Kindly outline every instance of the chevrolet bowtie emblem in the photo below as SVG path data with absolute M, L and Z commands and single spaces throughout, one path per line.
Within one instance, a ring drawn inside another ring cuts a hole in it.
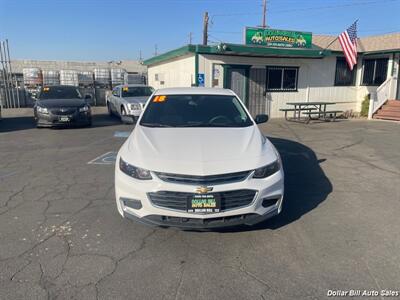
M 201 194 L 205 194 L 213 190 L 213 187 L 201 186 L 199 188 L 198 186 L 195 190 L 195 192 Z

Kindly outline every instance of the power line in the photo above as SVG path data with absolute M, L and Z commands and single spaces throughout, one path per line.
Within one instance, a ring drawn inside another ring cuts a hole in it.
M 213 35 L 209 34 L 208 36 L 213 38 L 217 40 L 218 42 L 223 43 L 223 40 L 222 40 L 218 38 Z
M 338 5 L 322 6 L 316 7 L 300 8 L 296 9 L 276 10 L 272 10 L 272 12 L 280 12 L 278 13 L 286 12 L 290 12 L 297 11 L 295 12 L 301 11 L 320 10 L 336 8 L 349 7 L 364 5 L 373 4 L 381 4 L 387 2 L 397 2 L 400 0 L 382 0 L 378 1 L 373 1 L 358 3 L 344 4 Z
M 268 8 L 267 7 L 266 12 L 282 13 L 291 12 L 305 11 L 316 10 L 320 10 L 338 8 L 347 7 L 358 6 L 363 5 L 378 4 L 390 2 L 399 2 L 400 0 L 385 0 L 375 1 L 377 0 L 372 1 L 368 0 L 369 1 L 355 3 L 345 4 L 322 6 L 314 7 L 300 8 L 277 10 L 272 9 Z M 210 17 L 212 18 L 217 17 L 227 17 L 255 15 L 262 15 L 262 13 L 258 12 L 249 12 L 241 13 L 237 12 L 239 13 L 232 13 L 214 14 Z

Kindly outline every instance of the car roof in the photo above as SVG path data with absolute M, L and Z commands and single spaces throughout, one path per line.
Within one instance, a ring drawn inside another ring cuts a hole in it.
M 229 89 L 215 88 L 193 87 L 189 88 L 170 88 L 158 89 L 155 93 L 155 95 L 227 95 L 231 96 L 235 95 L 233 91 Z

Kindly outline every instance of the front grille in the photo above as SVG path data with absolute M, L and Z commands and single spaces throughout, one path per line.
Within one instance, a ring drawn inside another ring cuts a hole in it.
M 183 211 L 187 210 L 187 201 L 193 197 L 194 193 L 179 192 L 165 191 L 160 191 L 158 192 L 154 192 L 148 193 L 148 197 L 153 204 L 160 207 Z M 221 200 L 221 211 L 225 211 L 230 209 L 234 209 L 247 206 L 251 204 L 256 194 L 255 190 L 242 189 L 242 190 L 227 191 L 223 192 L 209 193 L 210 194 L 217 195 Z
M 57 115 L 69 115 L 74 114 L 77 110 L 77 108 L 73 107 L 65 107 L 61 108 L 57 108 L 51 109 L 51 113 Z
M 185 184 L 196 185 L 213 185 L 224 184 L 242 181 L 248 177 L 251 171 L 242 171 L 240 172 L 230 173 L 215 175 L 200 176 L 192 175 L 183 175 L 167 173 L 155 172 L 157 176 L 162 180 L 166 182 L 173 183 Z

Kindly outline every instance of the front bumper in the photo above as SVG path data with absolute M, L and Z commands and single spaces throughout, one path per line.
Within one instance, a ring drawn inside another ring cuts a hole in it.
M 58 115 L 51 113 L 46 114 L 38 113 L 36 114 L 37 124 L 40 127 L 58 127 L 81 126 L 85 126 L 91 124 L 92 119 L 91 112 L 78 112 L 74 112 L 76 113 L 65 115 Z M 62 121 L 62 118 L 68 118 L 70 121 Z
M 116 164 L 115 177 L 115 182 L 116 202 L 119 213 L 124 217 L 148 224 L 186 228 L 204 229 L 234 226 L 243 224 L 248 225 L 253 225 L 279 214 L 282 208 L 282 204 L 284 191 L 284 175 L 282 169 L 269 177 L 264 179 L 252 179 L 251 177 L 239 182 L 215 185 L 213 187 L 213 192 L 217 193 L 242 189 L 247 189 L 256 190 L 257 192 L 253 200 L 249 205 L 223 211 L 216 213 L 194 213 L 157 206 L 150 201 L 147 194 L 151 192 L 166 191 L 193 193 L 197 186 L 185 184 L 180 184 L 164 182 L 153 174 L 153 180 L 137 180 L 126 175 L 119 170 L 118 164 Z M 265 199 L 276 199 L 273 205 L 265 207 L 262 204 Z M 135 208 L 127 204 L 131 200 L 138 204 Z
M 132 110 L 130 106 L 128 106 L 126 107 L 127 111 L 126 109 L 128 115 L 136 118 L 137 119 L 141 114 L 143 110 L 144 106 L 145 105 L 140 105 L 140 108 L 133 109 Z
M 124 212 L 124 217 L 135 221 L 141 223 L 148 225 L 162 226 L 169 227 L 175 227 L 193 229 L 211 229 L 229 227 L 243 225 L 247 225 L 251 226 L 257 224 L 270 218 L 280 213 L 280 208 L 276 207 L 274 209 L 263 215 L 254 214 L 234 215 L 225 217 L 207 218 L 192 218 L 172 217 L 157 215 L 150 215 L 140 218 L 134 215 Z
M 136 119 L 138 119 L 142 112 L 142 110 L 129 110 L 127 115 L 132 117 Z

